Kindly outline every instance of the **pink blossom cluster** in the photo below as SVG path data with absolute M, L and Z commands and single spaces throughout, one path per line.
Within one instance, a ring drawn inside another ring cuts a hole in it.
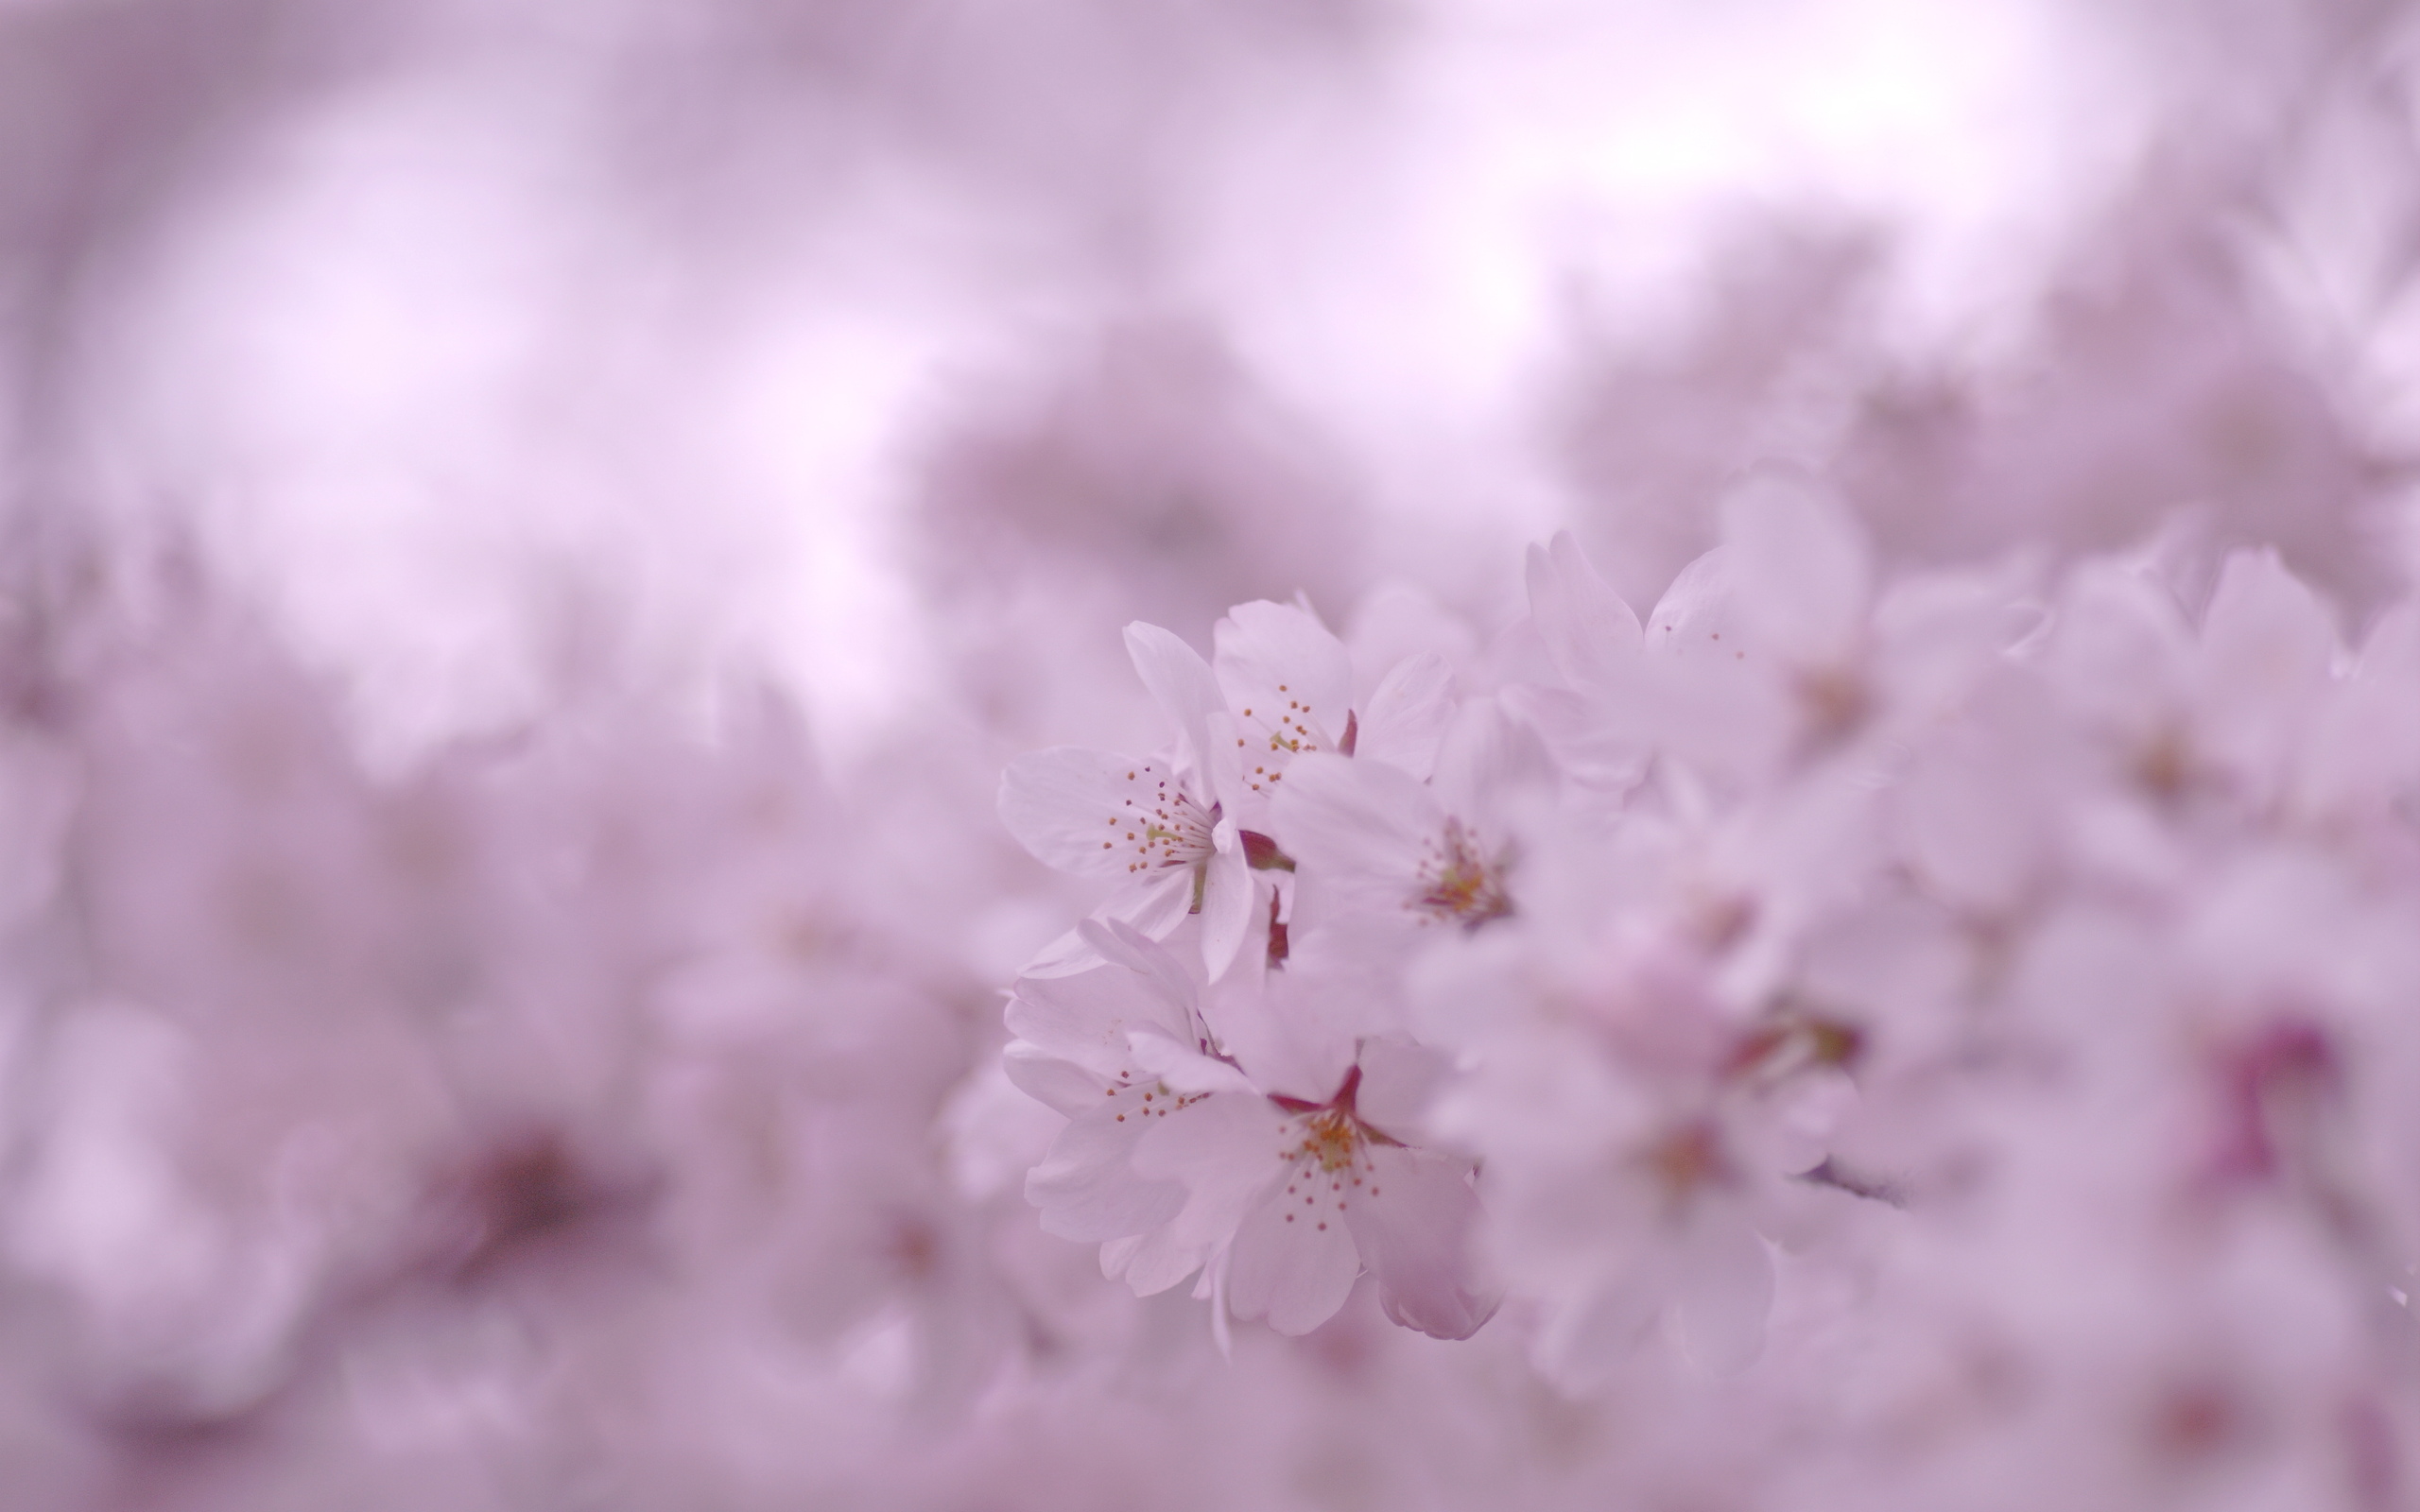
M 1392 1321 L 1443 1340 L 1506 1334 L 1557 1392 L 1629 1397 L 1666 1424 L 1639 1448 L 1661 1475 L 1776 1506 L 2140 1505 L 2179 1494 L 2230 1506 L 2394 1506 L 2412 1489 L 2415 1079 L 2420 1063 L 2420 607 L 2402 601 L 2348 644 L 2331 606 L 2264 551 L 2237 551 L 2193 607 L 2148 558 L 2087 558 L 2064 571 L 1881 573 L 1860 524 L 1810 485 L 1769 479 L 1729 500 L 1720 545 L 1688 566 L 1642 622 L 1565 534 L 1529 554 L 1528 612 L 1479 656 L 1357 654 L 1301 605 L 1238 604 L 1218 625 L 1212 660 L 1140 623 L 1126 642 L 1168 737 L 1147 755 L 1061 747 L 1009 765 L 1001 816 L 1038 858 L 1108 885 L 1092 917 L 1026 968 L 1008 1005 L 1008 1078 L 1065 1119 L 1024 1186 L 1048 1232 L 1099 1245 L 1102 1271 L 1148 1297 L 1190 1280 L 1222 1349 L 1238 1320 L 1301 1335 L 1335 1317 L 1359 1277 Z
M 1529 553 L 1526 610 L 1483 642 L 1457 613 L 1382 593 L 1339 637 L 1303 602 L 1236 605 L 1201 653 L 1149 624 L 1124 637 L 1157 736 L 1012 756 L 990 806 L 987 747 L 926 727 L 834 787 L 779 697 L 735 689 L 703 731 L 627 693 L 577 694 L 522 733 L 379 773 L 344 739 L 331 686 L 297 670 L 244 612 L 173 575 L 149 610 L 20 670 L 8 759 L 7 1461 L 22 1506 L 321 1506 L 361 1486 L 374 1507 L 808 1502 L 864 1506 L 1595 1505 L 2395 1507 L 2413 1490 L 2414 993 L 2420 987 L 2420 609 L 2394 602 L 2359 638 L 2270 551 L 2233 553 L 2200 593 L 2162 551 L 1976 570 L 1885 569 L 1860 523 L 1808 482 L 1767 480 L 1728 499 L 1720 538 L 1641 619 L 1564 534 Z M 1070 878 L 1038 887 L 1017 842 Z

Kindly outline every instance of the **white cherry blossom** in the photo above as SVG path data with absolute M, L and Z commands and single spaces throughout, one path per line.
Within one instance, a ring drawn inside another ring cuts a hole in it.
M 1464 703 L 1440 745 L 1435 775 L 1426 782 L 1392 764 L 1313 754 L 1297 758 L 1288 788 L 1271 807 L 1277 839 L 1307 872 L 1298 885 L 1312 890 L 1328 918 L 1377 926 L 1475 928 L 1513 912 L 1517 830 L 1530 809 L 1550 799 L 1556 777 L 1533 732 L 1485 699 Z
M 1390 1318 L 1438 1337 L 1465 1338 L 1488 1319 L 1495 1301 L 1470 1270 L 1468 1248 L 1478 1211 L 1468 1161 L 1417 1143 L 1418 1111 L 1442 1070 L 1435 1057 L 1411 1047 L 1305 1030 L 1302 1002 L 1271 1001 L 1269 988 L 1238 979 L 1209 997 L 1167 952 L 1122 925 L 1084 926 L 1109 964 L 1080 976 L 1021 981 L 1010 1006 L 1010 1076 L 1071 1120 L 1027 1184 L 1047 1229 L 1067 1238 L 1102 1241 L 1102 1270 L 1148 1296 L 1197 1273 L 1219 1318 L 1264 1319 L 1280 1333 L 1303 1333 L 1330 1318 L 1366 1267 Z M 1222 1015 L 1237 1033 L 1233 1047 L 1210 1027 Z
M 1224 711 L 1209 666 L 1176 636 L 1159 627 L 1136 623 L 1125 634 L 1134 668 L 1178 732 L 1173 746 L 1150 759 L 1079 747 L 1055 747 L 1012 761 L 1002 779 L 998 808 L 1004 824 L 1037 858 L 1063 870 L 1109 882 L 1113 889 L 1096 915 L 1130 924 L 1151 938 L 1167 937 L 1190 913 L 1202 916 L 1201 952 L 1215 977 L 1233 963 L 1253 920 L 1256 890 L 1237 822 L 1227 811 L 1243 788 L 1234 723 Z M 1082 938 L 1070 933 L 1027 966 L 1026 974 L 1061 974 L 1088 969 L 1099 956 Z
M 1305 607 L 1257 601 L 1235 606 L 1216 627 L 1215 675 L 1242 737 L 1241 777 L 1251 813 L 1262 815 L 1297 755 L 1322 752 L 1383 761 L 1425 779 L 1430 772 L 1437 744 L 1452 715 L 1451 669 L 1441 656 L 1428 651 L 1405 657 L 1376 679 L 1361 708 L 1355 704 L 1356 669 L 1346 646 Z

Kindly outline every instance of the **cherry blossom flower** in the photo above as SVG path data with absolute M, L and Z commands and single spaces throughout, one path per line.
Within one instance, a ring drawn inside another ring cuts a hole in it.
M 1604 1380 L 1659 1314 L 1668 1312 L 1689 1357 L 1718 1372 L 1741 1369 L 1761 1352 L 1774 1281 L 1766 1233 L 1789 1231 L 1797 1203 L 1789 1177 L 1833 1180 L 1825 1138 L 1855 1093 L 1844 1073 L 1858 1058 L 1862 1037 L 1854 1024 L 1784 1002 L 1756 1013 L 1735 1012 L 1719 999 L 1705 944 L 1616 917 L 1560 940 L 1536 938 L 1542 920 L 1524 919 L 1525 940 L 1509 935 L 1429 957 L 1416 981 L 1423 1022 L 1462 1051 L 1469 1069 L 1446 1093 L 1437 1123 L 1488 1161 L 1494 1254 L 1511 1280 L 1550 1309 L 1537 1346 L 1542 1366 L 1575 1384 Z
M 1553 790 L 1555 772 L 1531 730 L 1484 699 L 1465 702 L 1441 742 L 1435 776 L 1425 783 L 1396 765 L 1322 755 L 1297 757 L 1292 782 L 1271 807 L 1277 839 L 1305 870 L 1297 886 L 1317 891 L 1328 917 L 1382 925 L 1478 927 L 1513 912 L 1518 830 L 1535 806 L 1546 801 Z
M 2051 681 L 2099 751 L 2114 787 L 2174 810 L 2207 809 L 2214 799 L 2257 813 L 2279 801 L 2290 782 L 2299 752 L 2332 693 L 2341 650 L 2329 609 L 2286 570 L 2273 552 L 2240 552 L 2226 559 L 2197 632 L 2167 588 L 2147 572 L 2113 562 L 2092 563 L 2077 571 L 2043 655 L 2052 660 Z
M 1257 887 L 1248 872 L 1290 870 L 1293 861 L 1268 833 L 1270 805 L 1291 764 L 1305 754 L 1356 755 L 1365 739 L 1361 711 L 1353 707 L 1354 669 L 1343 644 L 1300 606 L 1255 602 L 1236 606 L 1218 624 L 1216 663 L 1207 665 L 1177 638 L 1152 626 L 1130 626 L 1126 639 L 1137 670 L 1180 734 L 1172 752 L 1147 760 L 1067 747 L 1033 753 L 1011 764 L 1000 790 L 1002 820 L 1036 856 L 1067 871 L 1111 879 L 1115 888 L 1097 916 L 1130 923 L 1152 938 L 1165 938 L 1188 913 L 1203 915 L 1202 949 L 1216 977 L 1236 958 L 1245 933 L 1256 924 L 1283 929 L 1284 903 L 1273 880 Z M 1379 681 L 1370 699 L 1368 759 L 1423 776 L 1449 707 L 1445 663 L 1431 654 L 1408 657 Z M 1083 970 L 1098 957 L 1072 934 L 1028 966 L 1026 974 Z M 1446 889 L 1477 885 L 1477 864 L 1465 857 Z
M 1419 1106 L 1439 1074 L 1435 1060 L 1413 1048 L 1301 1033 L 1268 1022 L 1302 1005 L 1272 1003 L 1240 981 L 1208 1000 L 1168 954 L 1122 925 L 1085 927 L 1110 964 L 1080 976 L 1021 981 L 1011 1006 L 1010 1076 L 1071 1118 L 1027 1186 L 1049 1230 L 1069 1238 L 1102 1241 L 1102 1269 L 1148 1296 L 1201 1271 L 1200 1294 L 1214 1298 L 1217 1318 L 1265 1319 L 1281 1333 L 1304 1333 L 1332 1316 L 1365 1266 L 1376 1279 L 1383 1307 L 1394 1321 L 1441 1337 L 1464 1338 L 1484 1323 L 1495 1303 L 1469 1273 L 1465 1250 L 1478 1211 L 1467 1162 L 1412 1143 Z M 1204 1012 L 1228 1015 L 1250 1048 L 1239 1058 L 1212 1030 Z
M 1155 626 L 1130 625 L 1125 637 L 1135 669 L 1179 734 L 1171 750 L 1149 759 L 1069 747 L 1030 753 L 1011 763 L 1002 780 L 998 808 L 1005 826 L 1038 858 L 1063 870 L 1110 882 L 1114 889 L 1097 915 L 1130 924 L 1153 939 L 1167 936 L 1190 913 L 1202 916 L 1201 950 L 1215 976 L 1233 963 L 1252 920 L 1256 890 L 1237 822 L 1227 810 L 1244 790 L 1235 725 L 1224 709 L 1209 666 L 1177 637 Z M 1071 933 L 1028 966 L 1025 975 L 1084 971 L 1099 958 L 1082 938 Z
M 1566 535 L 1530 558 L 1530 622 L 1561 686 L 1515 688 L 1512 705 L 1536 727 L 1582 786 L 1618 795 L 1634 783 L 1651 755 L 1688 762 L 1706 780 L 1751 785 L 1846 752 L 1873 756 L 1958 704 L 1967 687 L 2029 628 L 2015 583 L 1998 573 L 1944 574 L 1882 588 L 1870 542 L 1856 520 L 1818 490 L 1774 479 L 1746 485 L 1724 503 L 1724 542 L 1686 566 L 1642 625 Z
M 1242 787 L 1258 801 L 1247 800 L 1255 816 L 1264 812 L 1295 756 L 1322 751 L 1383 761 L 1425 779 L 1454 705 L 1446 693 L 1452 673 L 1443 659 L 1431 651 L 1406 656 L 1376 680 L 1362 707 L 1355 707 L 1356 669 L 1348 649 L 1305 607 L 1257 601 L 1235 606 L 1216 626 L 1215 674 L 1243 739 Z

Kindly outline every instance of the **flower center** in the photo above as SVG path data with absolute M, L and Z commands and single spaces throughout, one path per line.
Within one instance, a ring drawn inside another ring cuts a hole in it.
M 1420 890 L 1409 906 L 1438 920 L 1459 922 L 1469 928 L 1511 913 L 1511 903 L 1503 885 L 1502 860 L 1489 858 L 1474 834 L 1456 819 L 1448 818 L 1442 836 L 1426 842 L 1418 877 Z
M 1280 1095 L 1270 1100 L 1299 1119 L 1292 1126 L 1295 1139 L 1277 1152 L 1279 1160 L 1290 1166 L 1284 1194 L 1277 1198 L 1287 1222 L 1306 1221 L 1324 1230 L 1330 1218 L 1344 1213 L 1357 1195 L 1379 1196 L 1376 1171 L 1367 1153 L 1371 1145 L 1395 1145 L 1401 1143 L 1359 1122 L 1356 1105 L 1362 1072 L 1357 1064 L 1349 1070 L 1336 1095 L 1323 1106 Z
M 1733 1169 L 1718 1131 L 1710 1122 L 1694 1120 L 1666 1130 L 1639 1153 L 1641 1162 L 1651 1176 L 1668 1207 L 1677 1209 L 1686 1205 L 1703 1191 L 1730 1180 Z
M 1252 768 L 1244 780 L 1253 792 L 1264 792 L 1280 780 L 1293 755 L 1331 748 L 1346 755 L 1353 755 L 1357 737 L 1357 715 L 1348 708 L 1342 738 L 1333 738 L 1309 702 L 1292 696 L 1288 685 L 1280 684 L 1274 697 L 1242 708 L 1239 723 L 1247 738 L 1239 738 L 1236 744 L 1251 752 Z
M 1303 1136 L 1294 1158 L 1305 1164 L 1315 1164 L 1322 1173 L 1352 1170 L 1363 1142 L 1357 1121 L 1341 1109 L 1330 1108 L 1310 1115 L 1300 1125 Z
M 1131 849 L 1130 872 L 1196 866 L 1216 852 L 1212 834 L 1219 818 L 1215 806 L 1206 810 L 1185 791 L 1146 766 L 1128 776 L 1130 793 L 1121 809 L 1111 814 L 1110 826 Z

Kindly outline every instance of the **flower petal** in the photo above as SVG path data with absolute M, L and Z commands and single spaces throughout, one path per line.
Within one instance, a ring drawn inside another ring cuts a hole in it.
M 1754 637 L 1741 609 L 1733 547 L 1721 546 L 1701 556 L 1685 567 L 1662 597 L 1648 623 L 1640 676 L 1600 705 L 1619 733 L 1701 763 L 1717 771 L 1757 772 L 1768 770 L 1788 746 L 1795 715 L 1775 651 Z
M 2266 794 L 2279 781 L 2289 753 L 2303 736 L 2308 713 L 2332 685 L 2332 666 L 2340 651 L 2331 610 L 2305 584 L 2289 573 L 2273 550 L 2236 552 L 2226 561 L 2203 624 L 2200 676 L 2204 740 L 2253 791 Z
M 1030 1044 L 1012 1042 L 1003 1052 L 1002 1066 L 1010 1082 L 1027 1095 L 1069 1117 L 1090 1113 L 1100 1105 L 1105 1083 L 1102 1077 L 1066 1059 L 1048 1054 Z
M 1658 1314 L 1663 1297 L 1660 1275 L 1652 1278 L 1634 1273 L 1612 1277 L 1551 1312 L 1540 1332 L 1535 1354 L 1543 1371 L 1575 1391 L 1599 1388 L 1642 1340 Z
M 1323 874 L 1323 881 L 1340 897 L 1403 891 L 1417 872 L 1423 844 L 1443 823 L 1426 787 L 1398 766 L 1322 754 L 1298 759 L 1271 811 L 1279 842 L 1301 867 Z
M 1222 977 L 1238 955 L 1239 949 L 1253 923 L 1253 911 L 1258 888 L 1239 842 L 1223 848 L 1207 862 L 1202 899 L 1202 944 L 1204 963 L 1213 981 Z M 1222 821 L 1222 831 L 1233 821 Z
M 1697 1365 L 1717 1375 L 1730 1375 L 1745 1368 L 1762 1353 L 1774 1287 L 1774 1273 L 1771 1254 L 1762 1238 L 1736 1214 L 1709 1213 L 1698 1218 L 1699 1229 L 1690 1238 L 1688 1263 L 1682 1269 L 1674 1320 L 1683 1349 Z
M 1355 754 L 1358 759 L 1385 761 L 1418 778 L 1426 778 L 1433 765 L 1437 744 L 1454 713 L 1452 668 L 1445 659 L 1434 653 L 1418 653 L 1396 663 L 1375 688 L 1361 713 Z
M 1199 987 L 1175 955 L 1146 932 L 1113 917 L 1080 922 L 1076 932 L 1111 962 L 1134 974 L 1140 988 L 1150 992 L 1168 1010 L 1156 1021 L 1181 1036 L 1191 1023 L 1199 1003 Z M 1181 874 L 1169 878 L 1170 893 L 1190 893 Z
M 1299 1207 L 1282 1194 L 1252 1210 L 1236 1233 L 1228 1280 L 1229 1307 L 1238 1318 L 1265 1318 L 1273 1331 L 1298 1336 L 1324 1323 L 1342 1306 L 1360 1269 L 1360 1258 L 1348 1225 L 1319 1206 Z
M 1132 885 L 1117 890 L 1086 923 L 1123 923 L 1147 939 L 1157 940 L 1174 933 L 1189 914 L 1192 891 L 1190 868 L 1169 868 L 1137 875 Z M 1056 978 L 1096 969 L 1108 959 L 1085 935 L 1082 923 L 1050 942 L 1019 971 L 1019 978 Z
M 1181 1183 L 1187 1197 L 1154 1244 L 1169 1264 L 1192 1257 L 1163 1284 L 1172 1284 L 1236 1231 L 1245 1213 L 1283 1178 L 1287 1167 L 1278 1153 L 1288 1125 L 1285 1115 L 1262 1096 L 1218 1093 L 1147 1121 L 1150 1126 L 1133 1150 L 1134 1170 L 1145 1178 Z
M 1352 661 L 1342 643 L 1304 608 L 1266 601 L 1236 605 L 1215 628 L 1215 674 L 1227 706 L 1237 716 L 1254 762 L 1279 771 L 1298 748 L 1335 750 L 1342 738 L 1352 708 Z
M 1278 1155 L 1287 1123 L 1286 1115 L 1261 1096 L 1215 1095 L 1185 1110 L 1184 1116 L 1156 1121 L 1135 1154 L 1137 1170 L 1148 1177 L 1179 1180 L 1199 1193 L 1224 1192 L 1234 1218 L 1240 1217 L 1243 1200 L 1284 1173 Z
M 1635 718 L 1610 717 L 1606 702 L 1567 690 L 1529 684 L 1516 684 L 1504 688 L 1497 696 L 1506 712 L 1534 731 L 1575 786 L 1601 793 L 1619 795 L 1635 786 L 1645 774 L 1651 747 L 1635 733 Z
M 1189 868 L 1170 868 L 1141 882 L 1132 891 L 1122 890 L 1096 912 L 1094 922 L 1124 926 L 1140 937 L 1153 941 L 1164 939 L 1181 927 L 1190 910 L 1192 887 Z
M 1175 1217 L 1186 1204 L 1186 1189 L 1175 1180 L 1139 1176 L 1131 1166 L 1130 1156 L 1146 1130 L 1140 1119 L 1116 1122 L 1114 1115 L 1098 1108 L 1071 1121 L 1055 1141 L 1044 1161 L 1029 1172 L 1025 1189 L 1028 1201 L 1042 1210 L 1041 1226 L 1045 1231 L 1071 1240 L 1093 1241 L 1115 1239 L 1152 1229 Z
M 1021 978 L 1013 988 L 1004 1016 L 1010 1033 L 1041 1053 L 1078 1064 L 1108 1079 L 1132 1065 L 1129 1034 L 1148 1027 L 1170 1038 L 1189 1038 L 1191 1018 L 1185 1008 L 1123 965 L 1111 964 L 1062 978 Z
M 1246 811 L 1246 800 L 1260 790 L 1248 783 L 1242 771 L 1245 741 L 1234 717 L 1222 709 L 1206 715 L 1204 725 L 1209 745 L 1203 765 L 1202 782 L 1215 812 L 1220 812 L 1230 826 Z
M 2297 787 L 2303 805 L 2322 813 L 2357 814 L 2392 802 L 2420 781 L 2420 606 L 2408 600 L 2387 610 L 2372 628 L 2354 677 L 2340 684 L 2318 715 L 2302 749 Z
M 1008 764 L 998 795 L 998 812 L 1005 828 L 1033 854 L 1048 866 L 1080 875 L 1132 876 L 1133 864 L 1147 853 L 1148 834 L 1138 822 L 1159 782 L 1167 775 L 1164 764 L 1137 760 L 1108 751 L 1077 747 L 1054 747 L 1023 755 Z
M 1723 509 L 1724 535 L 1738 589 L 1737 610 L 1763 645 L 1803 667 L 1846 662 L 1856 651 L 1872 594 L 1873 568 L 1870 546 L 1860 526 L 1840 504 L 1806 486 L 1769 479 L 1747 487 L 1726 501 Z
M 1519 793 L 1550 793 L 1559 776 L 1554 762 L 1534 728 L 1508 716 L 1495 697 L 1467 699 L 1455 714 L 1439 746 L 1431 785 L 1436 806 L 1468 824 L 1491 824 L 1503 818 L 1507 801 Z
M 1168 1224 L 1136 1237 L 1117 1274 L 1139 1297 L 1150 1297 L 1170 1288 L 1201 1267 L 1210 1254 L 1212 1242 L 1203 1236 Z
M 1237 1068 L 1203 1055 L 1193 1047 L 1159 1033 L 1139 1031 L 1132 1040 L 1136 1069 L 1179 1092 L 1230 1092 L 1256 1095 L 1258 1088 Z
M 1499 1289 L 1479 1282 L 1471 1261 L 1471 1241 L 1480 1211 L 1462 1161 L 1407 1148 L 1375 1147 L 1369 1152 L 1372 1173 L 1369 1190 L 1357 1190 L 1343 1215 L 1362 1257 L 1378 1280 L 1382 1309 L 1396 1323 L 1441 1339 L 1468 1338 L 1491 1317 L 1502 1297 Z
M 1527 577 L 1532 622 L 1557 670 L 1575 689 L 1595 690 L 1606 687 L 1619 664 L 1638 655 L 1644 634 L 1637 614 L 1595 570 L 1569 531 L 1558 532 L 1548 549 L 1532 545 L 1528 554 Z
M 1123 637 L 1137 676 L 1185 738 L 1185 763 L 1194 773 L 1201 773 L 1209 746 L 1204 722 L 1209 714 L 1223 708 L 1223 699 L 1208 663 L 1184 641 L 1161 627 L 1138 621 L 1126 626 Z

